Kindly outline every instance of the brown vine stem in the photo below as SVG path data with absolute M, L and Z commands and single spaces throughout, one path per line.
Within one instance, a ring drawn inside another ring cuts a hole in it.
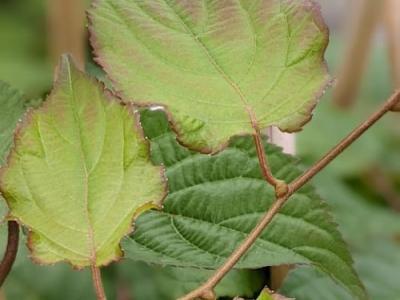
M 15 221 L 8 221 L 8 240 L 5 252 L 2 260 L 0 264 L 0 287 L 2 286 L 10 271 L 12 267 L 16 257 L 18 249 L 19 241 L 19 224 Z
M 100 268 L 95 266 L 96 265 L 92 265 L 91 268 L 93 282 L 94 288 L 96 294 L 97 300 L 106 300 L 106 297 L 102 281 L 101 277 L 101 273 Z
M 286 194 L 278 197 L 256 226 L 220 268 L 201 286 L 179 299 L 180 300 L 204 299 L 206 300 L 213 299 L 214 292 L 214 288 L 248 250 L 253 244 L 292 194 L 293 194 L 317 174 L 356 140 L 367 130 L 389 111 L 391 111 L 400 100 L 400 90 L 397 90 L 382 106 L 365 121 L 361 124 L 335 146 L 321 159 L 313 166 L 301 175 L 290 184 Z
M 296 191 L 300 188 L 340 154 L 350 145 L 356 140 L 389 111 L 391 111 L 397 104 L 400 100 L 400 90 L 397 90 L 384 104 L 365 121 L 362 123 L 355 129 L 346 137 L 342 140 L 333 148 L 322 158 L 302 175 L 290 184 L 290 189 Z

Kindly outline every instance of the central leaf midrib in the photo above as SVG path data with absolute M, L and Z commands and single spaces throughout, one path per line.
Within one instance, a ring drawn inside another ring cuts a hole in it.
M 79 150 L 81 154 L 83 168 L 85 173 L 85 191 L 84 200 L 86 208 L 85 212 L 88 229 L 87 235 L 89 246 L 89 250 L 91 251 L 89 259 L 92 265 L 96 265 L 97 258 L 96 257 L 96 250 L 94 238 L 94 230 L 92 226 L 89 211 L 88 188 L 88 180 L 89 174 L 88 169 L 86 163 L 86 157 L 83 148 L 83 143 L 79 118 L 77 114 L 75 109 L 76 99 L 75 92 L 72 83 L 71 69 L 69 63 L 67 67 L 68 74 L 68 78 L 69 86 L 73 102 L 72 109 L 73 116 L 78 128 L 79 144 Z
M 204 43 L 196 36 L 192 30 L 170 4 L 167 0 L 163 0 L 164 2 L 170 9 L 177 18 L 177 19 L 191 36 L 195 42 L 203 50 L 211 64 L 221 76 L 234 91 L 239 97 L 249 117 L 249 121 L 256 121 L 252 119 L 254 114 L 252 108 L 243 94 L 239 86 L 230 77 L 223 69 L 218 63 L 214 57 Z
M 268 240 L 270 239 L 260 238 L 259 241 L 271 244 L 275 246 L 283 248 L 291 251 L 295 254 L 305 259 L 312 264 L 319 264 L 305 255 L 295 250 L 305 247 L 306 245 L 299 246 L 292 248 L 284 244 L 281 244 L 276 241 Z M 325 251 L 331 255 L 335 257 L 341 261 L 348 267 L 348 262 L 345 257 L 343 257 L 339 254 L 326 247 L 321 247 L 308 245 L 308 247 L 322 251 Z M 192 219 L 198 221 L 204 222 L 214 225 L 216 224 L 203 220 L 201 220 L 187 216 L 172 214 L 164 211 L 164 212 L 160 213 L 164 215 L 168 218 L 180 217 Z M 240 235 L 245 235 L 249 234 L 231 227 L 219 225 L 224 229 L 235 232 Z M 137 239 L 132 239 L 136 242 L 148 248 L 149 247 L 141 242 L 144 242 Z M 175 260 L 179 260 L 179 258 L 174 257 L 168 253 L 168 256 Z M 203 249 L 204 252 L 209 253 L 213 253 Z M 197 244 L 195 248 L 200 248 Z M 219 254 L 215 254 L 216 256 L 220 256 Z M 190 241 L 189 245 L 193 244 Z M 176 234 L 179 236 L 182 234 Z M 185 238 L 184 241 L 188 239 Z M 173 228 L 175 232 L 176 230 Z M 155 253 L 154 249 L 152 249 Z M 288 215 L 283 215 L 286 216 Z

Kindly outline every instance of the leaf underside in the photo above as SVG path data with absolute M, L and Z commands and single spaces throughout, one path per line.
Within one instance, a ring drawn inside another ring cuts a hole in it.
M 121 238 L 129 232 L 134 214 L 157 203 L 163 198 L 164 190 L 160 168 L 152 165 L 148 157 L 148 147 L 136 128 L 135 117 L 131 111 L 104 93 L 103 88 L 96 82 L 88 78 L 71 64 L 68 57 L 63 57 L 54 89 L 42 107 L 27 116 L 15 135 L 15 146 L 8 159 L 8 165 L 2 169 L 0 180 L 0 188 L 11 210 L 11 217 L 19 221 L 30 229 L 28 244 L 32 252 L 33 259 L 42 263 L 54 263 L 65 259 L 77 268 L 91 265 L 103 265 L 122 256 L 119 244 Z
M 131 259 L 161 264 L 215 269 L 220 266 L 252 229 L 274 200 L 274 189 L 265 183 L 260 172 L 255 149 L 251 137 L 235 137 L 225 150 L 213 156 L 191 152 L 177 143 L 174 134 L 168 130 L 166 116 L 160 111 L 147 111 L 142 114 L 141 121 L 146 134 L 151 142 L 151 153 L 154 163 L 165 165 L 169 188 L 169 193 L 164 203 L 164 211 L 148 211 L 138 218 L 133 236 L 122 241 L 126 256 Z M 255 268 L 284 264 L 311 264 L 328 274 L 358 298 L 362 299 L 365 295 L 361 284 L 353 269 L 350 255 L 330 215 L 327 207 L 311 186 L 307 185 L 291 197 L 246 255 L 244 255 L 235 268 Z M 298 176 L 301 172 L 296 166 L 295 160 L 273 145 L 266 144 L 265 147 L 273 173 L 279 178 L 289 182 Z
M 329 80 L 323 56 L 328 40 L 328 30 L 322 20 L 319 9 L 313 1 L 261 0 L 192 1 L 180 0 L 97 0 L 90 11 L 91 29 L 91 39 L 97 61 L 105 70 L 124 99 L 141 105 L 159 104 L 167 107 L 180 139 L 183 143 L 204 151 L 216 151 L 226 144 L 232 135 L 252 132 L 252 121 L 262 128 L 274 125 L 285 131 L 298 131 L 311 117 L 311 111 Z

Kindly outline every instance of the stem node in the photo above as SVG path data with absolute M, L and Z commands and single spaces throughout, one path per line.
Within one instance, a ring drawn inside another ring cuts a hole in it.
M 289 193 L 289 185 L 284 181 L 280 180 L 276 180 L 275 190 L 276 198 L 280 198 L 285 196 L 285 195 Z
M 211 287 L 210 289 L 206 289 L 201 295 L 201 299 L 206 300 L 214 300 L 216 299 L 216 295 L 213 289 Z

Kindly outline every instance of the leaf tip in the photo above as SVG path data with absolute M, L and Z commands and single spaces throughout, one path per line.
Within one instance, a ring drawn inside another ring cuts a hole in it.
M 67 53 L 63 53 L 60 57 L 58 64 L 55 69 L 55 71 L 54 82 L 58 82 L 64 79 L 65 79 L 69 80 L 71 76 L 71 73 L 76 72 L 81 72 L 83 71 L 79 68 L 72 55 Z

